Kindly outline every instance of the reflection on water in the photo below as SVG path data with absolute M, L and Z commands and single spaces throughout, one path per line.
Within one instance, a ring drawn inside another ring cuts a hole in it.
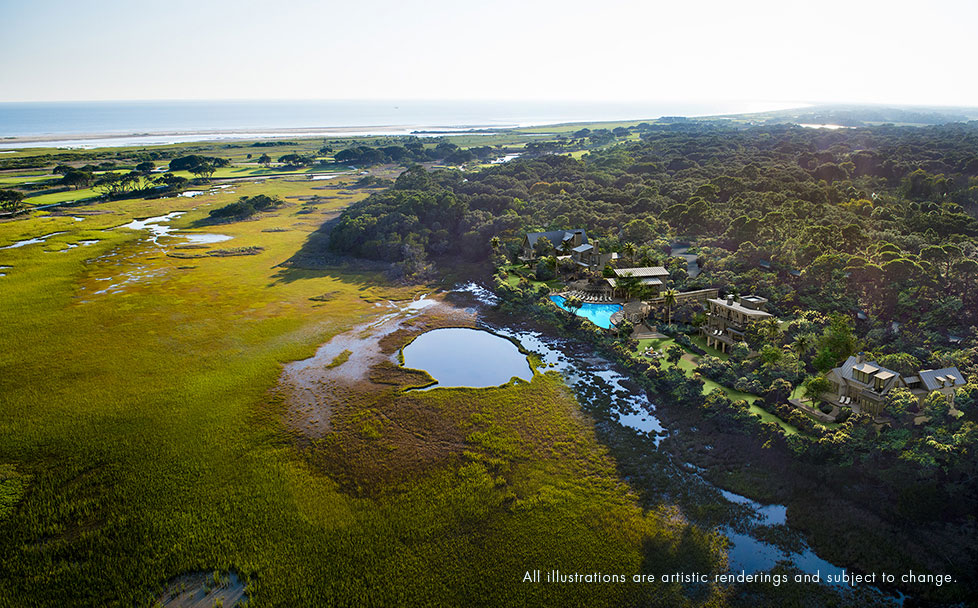
M 514 377 L 529 381 L 533 374 L 526 357 L 511 341 L 486 331 L 464 328 L 448 328 L 433 330 L 420 335 L 403 349 L 404 366 L 427 371 L 438 383 L 428 388 L 453 387 L 490 387 L 503 385 L 511 381 Z

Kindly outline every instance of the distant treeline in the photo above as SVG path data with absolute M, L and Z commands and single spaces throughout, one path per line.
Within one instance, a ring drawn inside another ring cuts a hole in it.
M 388 163 L 417 163 L 439 161 L 455 165 L 478 160 L 487 161 L 500 156 L 499 151 L 490 146 L 482 146 L 463 149 L 457 145 L 447 142 L 441 142 L 432 147 L 426 147 L 420 140 L 403 144 L 375 147 L 360 145 L 347 148 L 336 153 L 334 159 L 338 163 L 366 166 Z

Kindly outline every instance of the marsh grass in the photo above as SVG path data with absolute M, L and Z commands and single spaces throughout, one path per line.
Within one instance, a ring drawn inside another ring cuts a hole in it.
M 496 389 L 402 392 L 400 382 L 350 398 L 335 416 L 333 431 L 321 440 L 299 444 L 282 423 L 282 405 L 272 394 L 284 362 L 310 357 L 319 344 L 377 313 L 373 302 L 410 299 L 419 288 L 388 286 L 379 274 L 277 267 L 297 251 L 317 225 L 299 226 L 292 209 L 221 227 L 238 247 L 264 247 L 262 256 L 200 257 L 191 268 L 164 254 L 169 240 L 154 246 L 143 233 L 111 228 L 139 218 L 186 210 L 172 225 L 185 229 L 211 208 L 250 193 L 308 195 L 310 183 L 272 180 L 198 198 L 115 201 L 96 205 L 105 212 L 79 221 L 41 214 L 0 224 L 0 244 L 58 230 L 67 231 L 44 244 L 3 251 L 0 263 L 14 267 L 2 281 L 0 376 L 0 465 L 27 480 L 22 493 L 3 480 L 6 514 L 0 522 L 0 606 L 153 605 L 165 583 L 187 572 L 236 571 L 246 580 L 251 605 L 534 605 L 591 606 L 683 601 L 683 588 L 642 585 L 568 587 L 519 584 L 528 568 L 635 573 L 662 563 L 680 563 L 692 537 L 712 567 L 723 563 L 722 546 L 672 512 L 642 510 L 557 374 L 537 374 L 531 382 Z M 322 219 L 366 194 L 355 192 L 316 204 Z M 46 251 L 87 237 L 99 243 L 54 254 Z M 138 278 L 109 293 L 98 292 L 127 272 Z

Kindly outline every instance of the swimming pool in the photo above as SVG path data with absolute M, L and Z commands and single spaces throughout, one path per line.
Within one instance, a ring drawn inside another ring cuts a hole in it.
M 585 303 L 575 314 L 587 319 L 599 327 L 607 329 L 612 327 L 610 319 L 613 314 L 623 308 L 618 304 L 594 303 Z M 550 296 L 551 301 L 564 310 L 569 310 L 565 305 L 565 298 L 562 296 Z

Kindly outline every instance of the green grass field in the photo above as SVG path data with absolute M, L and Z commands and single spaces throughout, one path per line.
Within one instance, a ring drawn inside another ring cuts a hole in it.
M 572 395 L 557 376 L 538 374 L 531 383 L 479 391 L 447 390 L 410 394 L 419 411 L 432 412 L 460 438 L 451 459 L 384 484 L 359 492 L 314 463 L 330 457 L 344 467 L 342 444 L 374 445 L 381 470 L 406 456 L 383 409 L 351 401 L 348 409 L 368 422 L 343 425 L 315 442 L 298 442 L 282 423 L 282 405 L 273 392 L 283 363 L 307 357 L 325 340 L 378 313 L 375 301 L 408 299 L 424 287 L 390 287 L 379 274 L 280 268 L 328 215 L 367 194 L 340 194 L 351 176 L 332 189 L 317 190 L 324 182 L 269 180 L 199 197 L 106 202 L 74 208 L 85 220 L 41 214 L 0 223 L 0 244 L 64 230 L 41 244 L 1 251 L 0 304 L 0 532 L 0 606 L 152 605 L 165 582 L 187 572 L 234 571 L 245 577 L 253 606 L 342 605 L 510 605 L 615 606 L 657 600 L 698 606 L 719 599 L 713 591 L 687 601 L 681 585 L 555 586 L 520 584 L 526 569 L 638 573 L 669 568 L 714 569 L 724 564 L 722 539 L 693 527 L 669 509 L 643 511 Z M 258 192 L 286 197 L 287 206 L 254 220 L 197 229 L 234 238 L 211 247 L 261 247 L 259 255 L 181 258 L 175 241 L 149 242 L 143 233 L 113 228 L 136 218 L 186 211 L 173 225 L 188 229 L 215 207 Z M 287 197 L 324 196 L 313 203 Z M 326 303 L 310 298 L 331 293 Z M 98 243 L 67 248 L 83 240 Z

